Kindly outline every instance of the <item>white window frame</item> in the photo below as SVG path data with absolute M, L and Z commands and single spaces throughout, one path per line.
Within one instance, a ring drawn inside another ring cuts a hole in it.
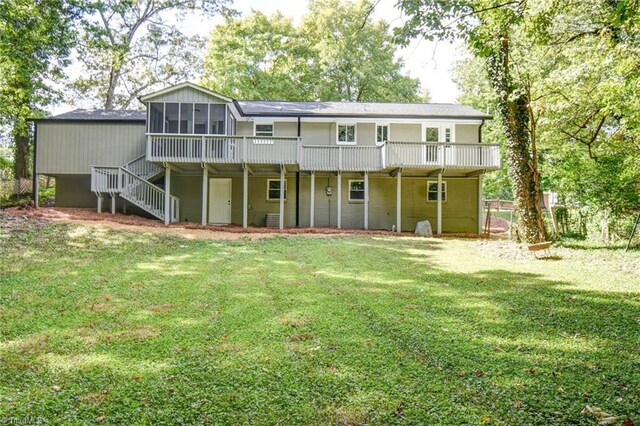
M 339 145 L 357 145 L 357 123 L 343 123 L 337 122 L 336 125 L 336 144 Z M 354 140 L 353 142 L 347 141 L 340 141 L 339 138 L 339 127 L 342 126 L 353 126 L 354 128 Z
M 375 131 L 374 138 L 375 142 L 378 146 L 382 145 L 388 141 L 391 140 L 391 134 L 390 130 L 391 128 L 390 123 L 386 122 L 388 123 L 376 123 L 375 126 Z M 379 142 L 377 138 L 378 132 L 378 127 L 386 127 L 387 129 L 387 139 L 381 142 Z
M 365 183 L 364 179 L 352 179 L 348 180 L 348 201 L 351 203 L 364 203 L 364 198 L 362 199 L 353 199 L 351 198 L 351 194 L 352 188 L 351 187 L 352 183 L 357 182 Z M 365 189 L 362 190 L 362 191 L 364 195 Z
M 439 123 L 435 122 L 433 123 L 422 123 L 421 141 L 426 143 L 426 128 L 438 128 L 438 143 L 455 143 L 455 123 Z M 449 129 L 450 133 L 450 140 L 446 142 L 446 129 Z M 431 143 L 437 143 L 435 142 L 428 142 Z
M 275 135 L 275 123 L 273 122 L 255 122 L 254 120 L 253 131 L 253 135 L 257 137 L 274 137 Z M 258 135 L 257 132 L 257 126 L 259 125 L 270 125 L 271 127 L 271 134 L 269 135 Z
M 274 202 L 278 201 L 278 203 L 280 199 L 279 195 L 277 198 L 270 198 L 269 194 L 270 188 L 270 183 L 273 181 L 280 183 L 280 179 L 276 179 L 267 179 L 267 187 L 266 200 L 269 202 Z M 284 201 L 287 201 L 287 197 L 288 193 L 287 188 L 287 181 L 285 178 L 284 183 Z
M 228 136 L 228 122 L 229 108 L 228 104 L 205 102 L 186 102 L 162 101 L 160 102 L 151 100 L 147 102 L 147 133 L 152 133 L 150 130 L 150 103 L 156 103 L 163 104 L 162 118 L 163 122 L 163 128 L 160 134 L 167 135 L 179 135 L 183 136 L 185 135 L 208 136 Z M 195 104 L 207 104 L 207 130 L 205 134 L 187 133 L 180 133 L 181 109 L 181 104 L 188 104 L 192 104 L 192 130 L 195 130 Z M 223 121 L 224 133 L 215 134 L 210 132 L 209 134 L 211 122 L 210 112 L 211 114 L 211 105 L 224 105 L 224 114 Z M 178 133 L 166 133 L 166 103 L 173 103 L 178 104 Z
M 429 199 L 430 188 L 431 184 L 435 184 L 437 189 L 438 180 L 428 180 L 427 183 L 427 192 L 426 196 L 427 202 L 433 203 L 437 203 L 437 191 L 436 194 L 436 199 L 432 200 Z M 442 203 L 446 202 L 448 198 L 448 188 L 447 181 L 442 181 L 443 194 Z

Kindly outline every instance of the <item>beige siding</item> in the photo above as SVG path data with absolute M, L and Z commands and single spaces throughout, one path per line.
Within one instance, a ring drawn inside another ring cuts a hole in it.
M 301 126 L 301 134 L 304 145 L 324 145 L 335 144 L 335 140 L 336 136 L 334 123 L 306 122 L 302 121 Z
M 189 87 L 185 87 L 153 98 L 146 101 L 147 102 L 179 102 L 210 103 L 228 103 L 224 100 L 219 98 Z
M 97 199 L 95 195 L 91 190 L 91 176 L 87 174 L 79 175 L 64 176 L 60 175 L 56 176 L 56 184 L 55 203 L 56 207 L 95 207 Z
M 145 128 L 143 124 L 114 123 L 110 124 L 96 123 L 41 123 L 37 124 L 38 139 L 37 144 L 37 172 L 44 174 L 89 174 L 91 165 L 103 165 L 116 166 L 121 165 L 143 154 L 145 147 Z
M 297 122 L 274 122 L 274 135 L 278 137 L 297 137 Z
M 478 143 L 478 131 L 479 125 L 473 124 L 455 124 L 455 142 L 462 143 Z
M 253 127 L 253 122 L 237 121 L 236 126 L 236 134 L 242 136 L 248 136 L 253 135 L 253 131 L 254 125 Z
M 422 128 L 421 124 L 411 123 L 390 123 L 390 134 L 389 136 L 391 141 L 418 142 L 422 140 Z
M 467 179 L 444 178 L 448 186 L 448 199 L 443 204 L 443 231 L 473 233 L 477 232 L 477 178 Z M 417 222 L 425 219 L 431 221 L 434 231 L 436 224 L 436 202 L 427 202 L 427 182 L 432 178 L 402 178 L 402 227 L 404 231 L 413 231 Z M 391 229 L 396 220 L 396 178 L 370 176 L 370 204 L 369 213 L 371 229 Z M 321 227 L 335 227 L 337 222 L 337 176 L 317 175 L 316 179 L 315 202 L 315 225 Z M 172 180 L 172 194 L 180 198 L 181 206 L 181 221 L 199 222 L 201 217 L 201 176 L 174 176 Z M 266 213 L 279 213 L 279 201 L 267 201 L 267 177 L 249 177 L 249 224 L 256 226 L 264 226 Z M 362 179 L 361 175 L 352 175 L 344 174 L 342 181 L 342 227 L 359 229 L 364 227 L 364 205 L 360 202 L 348 202 L 349 179 Z M 287 199 L 285 203 L 285 227 L 295 227 L 296 194 L 295 189 L 295 175 L 288 175 L 287 180 Z M 232 222 L 238 225 L 242 224 L 242 176 L 232 176 Z M 310 176 L 302 176 L 300 180 L 300 226 L 305 227 L 309 225 Z M 327 196 L 325 190 L 327 186 L 333 186 L 333 196 Z
M 357 145 L 371 146 L 376 144 L 375 137 L 376 139 L 376 125 L 373 123 L 357 123 Z

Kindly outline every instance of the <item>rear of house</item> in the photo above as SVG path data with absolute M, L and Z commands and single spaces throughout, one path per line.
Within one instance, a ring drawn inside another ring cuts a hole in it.
M 499 146 L 481 143 L 481 125 L 490 116 L 461 105 L 325 102 L 237 101 L 192 84 L 185 83 L 141 97 L 146 111 L 79 110 L 46 119 L 36 120 L 35 173 L 56 178 L 56 205 L 126 211 L 158 218 L 168 224 L 174 221 L 248 226 L 313 227 L 413 230 L 418 221 L 429 220 L 438 234 L 445 232 L 475 233 L 480 231 L 482 174 L 500 167 Z

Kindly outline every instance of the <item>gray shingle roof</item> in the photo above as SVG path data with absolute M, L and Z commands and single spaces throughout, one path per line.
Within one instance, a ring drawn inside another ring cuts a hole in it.
M 235 101 L 243 115 L 250 116 L 311 116 L 324 117 L 333 116 L 366 117 L 378 118 L 383 117 L 408 118 L 453 118 L 488 119 L 492 116 L 464 105 L 437 103 L 384 103 L 362 102 L 301 102 L 279 101 Z
M 144 122 L 146 119 L 146 112 L 143 110 L 115 110 L 93 109 L 77 109 L 72 111 L 43 119 L 37 120 L 36 121 L 109 121 L 139 121 Z

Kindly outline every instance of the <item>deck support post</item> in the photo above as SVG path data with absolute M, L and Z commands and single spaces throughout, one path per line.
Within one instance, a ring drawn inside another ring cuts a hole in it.
M 280 172 L 280 189 L 279 212 L 279 229 L 284 229 L 284 198 L 286 181 L 285 178 L 285 169 L 284 165 L 281 165 Z
M 39 207 L 39 175 L 34 172 L 33 177 L 33 199 L 34 207 L 37 208 Z
M 169 225 L 171 222 L 171 207 L 170 192 L 171 170 L 170 166 L 165 166 L 165 186 L 164 215 L 164 221 L 165 225 Z
M 439 237 L 442 233 L 442 177 L 442 173 L 441 170 L 438 174 L 437 187 L 437 230 L 436 232 Z
M 116 214 L 116 197 L 118 197 L 114 194 L 111 194 L 111 214 L 114 215 Z
M 99 192 L 97 195 L 97 213 L 102 213 L 103 198 L 101 194 Z
M 127 202 L 123 197 L 122 200 L 122 210 L 123 214 L 126 214 L 127 212 Z
M 342 175 L 340 171 L 339 171 L 337 175 L 337 228 L 341 230 L 341 221 L 342 201 Z
M 202 189 L 202 198 L 201 219 L 201 223 L 204 227 L 207 223 L 208 199 L 208 188 L 209 178 L 208 173 L 209 171 L 205 164 L 203 166 Z
M 396 211 L 396 232 L 401 233 L 402 229 L 401 218 L 402 213 L 401 210 L 401 198 L 402 192 L 401 188 L 402 170 L 398 170 L 396 177 Z
M 367 230 L 369 229 L 369 177 L 368 172 L 365 171 L 364 174 L 364 229 Z
M 483 176 L 479 174 L 478 179 L 478 197 L 477 220 L 477 232 L 479 236 L 482 234 L 482 224 L 483 202 Z
M 315 171 L 311 171 L 310 182 L 310 225 L 309 223 L 310 229 L 314 227 L 315 194 Z
M 242 225 L 245 230 L 248 226 L 248 169 L 245 164 L 243 167 L 243 220 Z

